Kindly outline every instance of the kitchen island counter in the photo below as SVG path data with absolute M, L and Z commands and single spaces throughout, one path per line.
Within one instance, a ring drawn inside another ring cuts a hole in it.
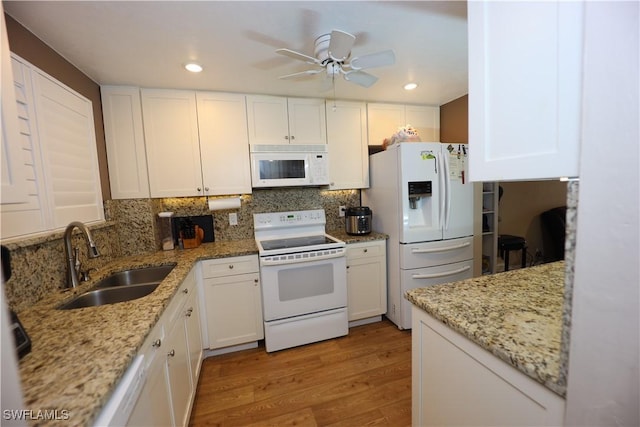
M 560 396 L 564 397 L 566 391 L 565 376 L 561 374 L 561 344 L 564 280 L 564 261 L 474 278 L 463 281 L 409 290 L 404 296 L 416 306 L 505 362 L 513 366 Z
M 254 239 L 205 243 L 198 248 L 186 250 L 159 251 L 152 254 L 120 258 L 106 265 L 93 275 L 92 279 L 75 289 L 53 293 L 27 309 L 20 311 L 18 315 L 32 341 L 32 350 L 19 363 L 20 376 L 22 385 L 24 408 L 31 411 L 31 419 L 26 420 L 32 425 L 65 425 L 84 426 L 91 425 L 109 399 L 116 386 L 187 275 L 199 260 L 258 254 Z M 131 301 L 94 307 L 69 310 L 57 310 L 58 306 L 93 287 L 96 282 L 112 273 L 132 268 L 161 265 L 175 264 L 174 269 L 150 295 Z M 46 412 L 47 416 L 38 417 Z

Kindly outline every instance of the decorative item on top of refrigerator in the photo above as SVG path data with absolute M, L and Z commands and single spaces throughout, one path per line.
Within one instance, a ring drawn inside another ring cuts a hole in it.
M 370 188 L 362 191 L 362 202 L 376 211 L 373 221 L 373 228 L 388 235 L 388 317 L 402 329 L 411 328 L 410 303 L 403 298 L 405 291 L 418 287 L 472 278 L 473 254 L 472 240 L 473 230 L 473 185 L 467 181 L 468 146 L 461 144 L 448 144 L 428 142 L 400 142 L 388 146 L 385 150 L 370 156 Z

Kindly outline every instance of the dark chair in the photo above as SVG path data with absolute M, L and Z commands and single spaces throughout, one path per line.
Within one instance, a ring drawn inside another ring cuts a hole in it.
M 527 247 L 526 241 L 523 237 L 510 235 L 498 235 L 498 248 L 500 255 L 505 261 L 505 271 L 509 271 L 509 252 L 513 250 L 521 250 L 521 266 L 522 268 L 526 267 L 526 263 Z
M 543 232 L 544 256 L 545 262 L 550 262 L 563 260 L 565 251 L 566 213 L 566 206 L 562 206 L 547 210 L 540 215 Z

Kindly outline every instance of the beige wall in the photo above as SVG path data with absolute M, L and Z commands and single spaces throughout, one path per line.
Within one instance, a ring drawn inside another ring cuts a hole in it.
M 441 142 L 454 143 L 468 143 L 468 94 L 461 97 L 441 106 L 440 107 L 440 124 Z
M 103 201 L 111 198 L 109 183 L 105 141 L 99 85 L 62 57 L 11 17 L 5 14 L 10 50 L 84 96 L 92 102 L 99 166 Z
M 567 182 L 553 181 L 524 181 L 522 182 L 501 182 L 504 192 L 499 205 L 499 217 L 500 221 L 498 226 L 499 234 L 507 234 L 521 236 L 527 240 L 528 252 L 533 256 L 538 248 L 544 252 L 542 233 L 543 233 L 539 215 L 549 209 L 560 206 L 566 206 L 567 194 Z

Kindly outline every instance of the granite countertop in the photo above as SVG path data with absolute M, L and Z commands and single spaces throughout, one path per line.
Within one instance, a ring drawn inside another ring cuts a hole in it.
M 32 420 L 32 425 L 54 425 L 59 424 L 79 426 L 90 425 L 109 399 L 113 391 L 182 282 L 197 261 L 207 259 L 258 254 L 254 239 L 241 240 L 205 243 L 196 249 L 161 251 L 148 255 L 121 258 L 101 268 L 99 272 L 93 274 L 92 280 L 72 290 L 52 294 L 31 307 L 18 313 L 21 320 L 32 341 L 32 351 L 19 361 L 19 368 L 22 385 L 24 407 L 36 412 L 47 410 L 68 411 L 69 419 L 56 421 Z M 56 310 L 60 304 L 89 289 L 99 280 L 115 272 L 132 268 L 176 263 L 175 267 L 154 292 L 145 297 L 128 302 L 71 310 Z
M 388 235 L 380 233 L 373 231 L 371 233 L 363 235 L 348 235 L 344 229 L 333 229 L 331 230 L 326 230 L 327 234 L 345 242 L 346 244 L 378 240 L 384 240 L 388 239 Z
M 184 279 L 196 263 L 201 260 L 257 254 L 258 250 L 254 239 L 205 243 L 196 249 L 164 251 L 159 251 L 152 254 L 120 258 L 103 267 L 92 275 L 92 280 L 72 290 L 53 293 L 33 306 L 18 313 L 21 320 L 32 341 L 32 351 L 20 360 L 19 367 L 22 386 L 24 407 L 36 412 L 57 410 L 61 414 L 69 414 L 69 420 L 32 420 L 31 425 L 54 425 L 59 424 L 83 426 L 91 425 L 108 399 Z M 113 273 L 131 268 L 162 265 L 175 264 L 174 268 L 154 292 L 145 297 L 128 302 L 71 310 L 57 310 L 56 307 L 93 287 L 96 282 Z M 348 243 L 384 239 L 386 235 L 375 233 L 363 236 L 350 236 L 337 230 L 332 235 Z
M 566 389 L 560 376 L 564 278 L 564 261 L 552 263 L 445 284 L 414 289 L 406 292 L 405 298 L 434 317 L 561 396 L 565 397 Z

